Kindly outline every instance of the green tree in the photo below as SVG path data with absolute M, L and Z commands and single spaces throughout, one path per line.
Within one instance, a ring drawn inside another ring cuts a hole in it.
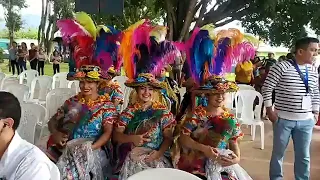
M 164 21 L 163 17 L 165 17 L 165 10 L 162 8 L 163 4 L 163 2 L 159 7 L 159 3 L 163 1 L 155 0 L 125 0 L 124 4 L 124 8 L 123 15 L 121 16 L 110 15 L 94 14 L 92 16 L 93 19 L 97 24 L 112 25 L 121 30 L 123 30 L 129 26 L 130 25 L 142 19 L 150 19 L 152 22 L 157 23 Z
M 21 29 L 22 25 L 21 16 L 19 13 L 20 9 L 23 8 L 27 7 L 25 3 L 25 0 L 0 0 L 0 6 L 1 4 L 4 8 L 4 15 L 6 23 L 6 27 L 8 28 L 9 34 L 10 44 L 11 44 L 14 38 L 14 32 L 15 32 Z
M 47 5 L 51 7 L 49 7 L 48 16 L 48 23 L 45 29 L 46 29 L 45 35 L 43 41 L 44 46 L 47 53 L 50 54 L 52 49 L 52 41 L 54 37 L 54 35 L 58 30 L 57 26 L 56 25 L 56 21 L 60 19 L 68 18 L 73 17 L 74 7 L 74 0 L 50 0 Z M 51 13 L 51 8 L 53 11 L 52 15 Z

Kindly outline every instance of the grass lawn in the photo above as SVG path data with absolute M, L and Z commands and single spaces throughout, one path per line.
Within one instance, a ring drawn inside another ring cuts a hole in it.
M 11 75 L 12 73 L 13 72 L 9 72 L 8 61 L 6 60 L 5 59 L 4 63 L 0 63 L 0 71 L 6 74 Z M 44 71 L 45 75 L 52 76 L 53 76 L 53 69 L 52 64 L 45 64 L 44 69 Z M 60 65 L 60 72 L 68 72 L 68 63 L 63 63 L 61 64 Z M 27 63 L 27 69 L 31 69 L 29 63 Z

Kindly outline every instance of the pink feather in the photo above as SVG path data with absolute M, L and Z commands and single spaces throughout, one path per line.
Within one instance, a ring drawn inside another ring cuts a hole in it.
M 66 39 L 71 38 L 75 36 L 91 36 L 87 30 L 85 28 L 75 21 L 71 19 L 64 19 L 62 20 L 58 20 L 57 22 L 57 26 L 59 29 L 63 38 Z

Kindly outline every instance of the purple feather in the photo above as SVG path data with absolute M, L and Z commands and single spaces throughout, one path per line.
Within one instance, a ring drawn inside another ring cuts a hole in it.
M 222 73 L 224 61 L 227 54 L 228 49 L 230 46 L 231 41 L 230 38 L 225 38 L 220 42 L 219 43 L 216 51 L 216 55 L 214 59 L 214 72 L 212 72 L 216 75 L 220 75 Z

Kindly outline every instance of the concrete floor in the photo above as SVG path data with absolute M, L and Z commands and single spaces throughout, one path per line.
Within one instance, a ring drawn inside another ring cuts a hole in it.
M 269 174 L 269 164 L 272 151 L 272 137 L 273 139 L 272 125 L 270 121 L 265 121 L 265 149 L 263 150 L 260 149 L 260 129 L 261 128 L 257 127 L 256 132 L 256 139 L 251 142 L 250 129 L 243 126 L 242 130 L 246 135 L 240 143 L 241 151 L 241 160 L 240 164 L 249 174 L 254 180 L 269 180 L 268 172 Z M 313 138 L 311 148 L 311 180 L 319 180 L 320 178 L 320 127 L 315 127 L 313 134 Z M 284 180 L 294 180 L 294 175 L 293 171 L 294 167 L 293 165 L 294 161 L 294 154 L 292 140 L 288 146 L 285 157 L 283 165 L 284 173 Z

